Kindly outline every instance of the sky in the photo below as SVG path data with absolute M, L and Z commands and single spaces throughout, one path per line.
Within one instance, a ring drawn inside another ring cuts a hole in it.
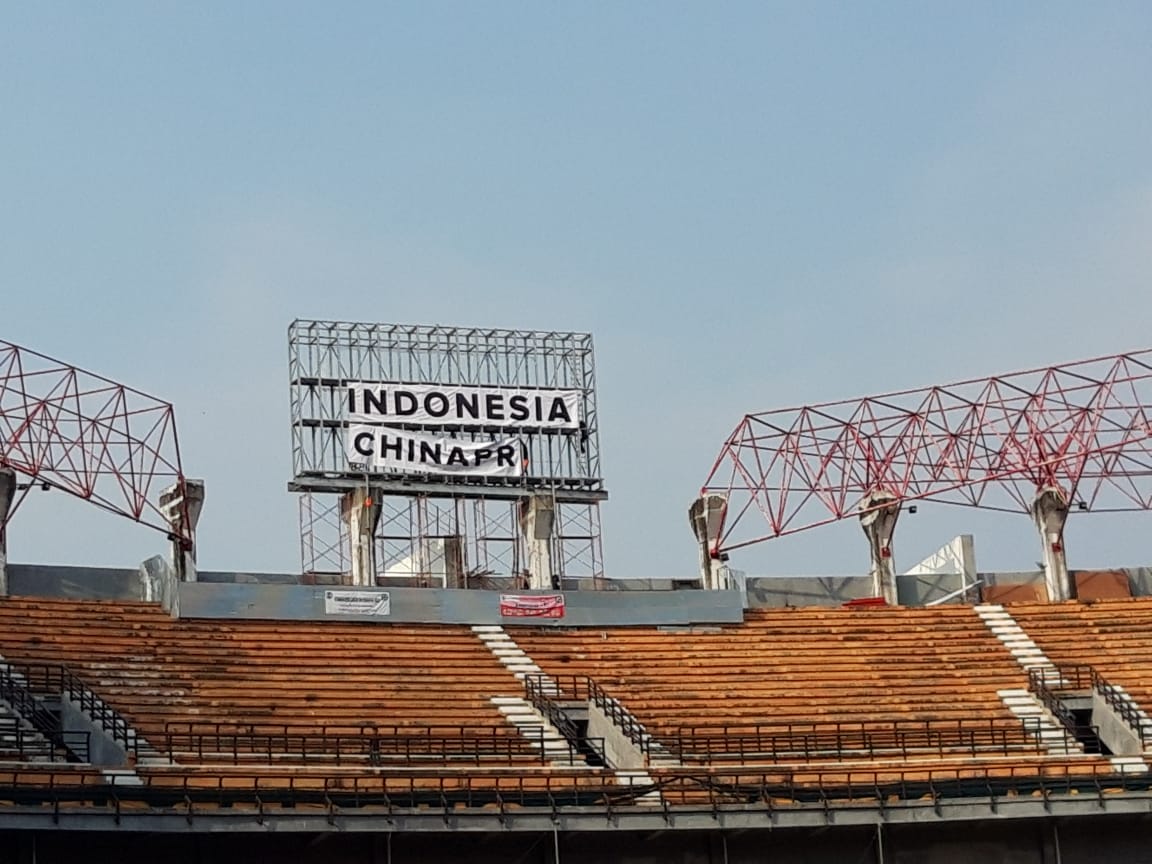
M 542 3 L 43 2 L 0 6 L 0 337 L 125 382 L 175 404 L 185 470 L 208 484 L 198 551 L 204 569 L 299 570 L 297 502 L 285 489 L 291 472 L 286 328 L 295 317 L 586 331 L 595 335 L 604 477 L 611 497 L 602 512 L 607 575 L 616 577 L 690 575 L 697 564 L 686 512 L 727 436 L 745 412 L 853 397 L 1148 347 L 1152 307 L 1152 5 L 1135 3 Z M 12 561 L 130 566 L 164 548 L 163 537 L 55 493 L 33 495 L 9 528 Z M 1031 569 L 1040 549 L 1027 518 L 926 505 L 899 526 L 897 564 L 912 564 L 957 533 L 974 532 L 981 569 Z M 754 573 L 847 573 L 867 570 L 867 545 L 857 525 L 845 523 L 750 549 L 731 564 Z M 1152 563 L 1147 515 L 1075 517 L 1066 544 L 1072 567 Z

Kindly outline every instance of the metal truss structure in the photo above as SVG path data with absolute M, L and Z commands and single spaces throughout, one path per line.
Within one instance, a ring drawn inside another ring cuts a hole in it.
M 728 438 L 703 487 L 702 494 L 720 494 L 726 501 L 720 529 L 712 544 L 714 553 L 724 552 L 906 502 L 927 501 L 1028 514 L 1040 489 L 1056 489 L 1071 508 L 1096 512 L 1152 509 L 1152 349 L 958 383 L 851 400 L 746 415 Z
M 369 491 L 381 510 L 374 540 L 373 567 L 379 584 L 399 579 L 415 585 L 440 585 L 451 569 L 461 587 L 500 586 L 519 577 L 528 563 L 517 505 L 528 495 L 545 496 L 554 502 L 556 518 L 551 543 L 554 576 L 599 580 L 603 573 L 599 502 L 608 497 L 601 477 L 593 347 L 589 334 L 348 322 L 295 321 L 288 330 L 293 473 L 288 490 L 300 493 L 300 529 L 303 572 L 315 574 L 347 574 L 353 566 L 352 542 L 339 496 L 359 490 Z M 358 381 L 575 390 L 581 395 L 581 428 L 573 434 L 557 434 L 556 430 L 516 428 L 525 445 L 529 476 L 512 478 L 368 474 L 350 469 L 346 454 L 346 384 Z
M 0 530 L 18 508 L 31 487 L 57 488 L 106 510 L 169 534 L 174 530 L 158 498 L 165 487 L 184 484 L 173 408 L 170 404 L 103 377 L 11 343 L 0 341 L 0 468 L 9 468 L 26 479 L 6 515 L 0 513 Z M 176 518 L 173 523 L 182 527 L 190 524 L 187 518 Z

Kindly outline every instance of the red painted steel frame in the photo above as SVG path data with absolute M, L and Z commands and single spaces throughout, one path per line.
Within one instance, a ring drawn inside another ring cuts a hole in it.
M 183 480 L 173 407 L 146 394 L 17 345 L 0 340 L 0 466 L 9 467 L 29 479 L 8 515 L 8 521 L 31 486 L 42 485 L 59 489 L 101 507 L 167 533 L 171 530 L 157 504 L 160 489 Z
M 1073 505 L 1095 511 L 1152 509 L 1152 349 L 954 384 L 846 401 L 745 415 L 726 442 L 701 491 L 729 497 L 716 551 L 726 551 L 858 515 L 860 501 L 871 492 L 885 490 L 905 502 L 923 500 L 1013 512 L 1028 512 L 1038 487 L 1057 486 Z M 769 528 L 753 517 L 758 512 Z

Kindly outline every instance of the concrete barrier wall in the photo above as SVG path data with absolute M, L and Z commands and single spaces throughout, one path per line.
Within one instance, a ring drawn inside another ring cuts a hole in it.
M 750 608 L 759 608 L 817 606 L 831 607 L 840 606 L 851 600 L 873 596 L 873 587 L 871 577 L 746 577 L 747 603 Z
M 960 573 L 938 573 L 934 574 L 903 575 L 897 576 L 897 591 L 900 604 L 906 606 L 923 606 L 932 603 L 974 603 L 978 598 L 978 588 L 973 588 L 965 593 L 952 596 L 964 586 L 964 576 Z
M 358 590 L 389 595 L 389 614 L 378 616 L 325 613 L 325 591 L 335 590 L 325 587 L 187 583 L 179 586 L 180 617 L 199 618 L 244 618 L 294 620 L 357 620 L 382 622 L 490 624 L 563 627 L 629 625 L 682 625 L 700 623 L 739 623 L 744 616 L 739 592 L 630 592 L 626 601 L 616 592 L 566 592 L 564 617 L 556 619 L 503 617 L 500 613 L 500 592 L 403 588 Z M 557 592 L 516 592 L 520 595 L 552 595 Z
M 34 596 L 99 600 L 133 600 L 142 599 L 141 575 L 138 569 L 82 567 L 26 564 L 8 564 L 9 593 L 16 596 Z

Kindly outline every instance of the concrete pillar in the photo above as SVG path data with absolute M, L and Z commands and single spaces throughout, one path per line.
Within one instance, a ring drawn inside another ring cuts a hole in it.
M 374 540 L 381 513 L 381 506 L 377 497 L 368 488 L 359 488 L 344 494 L 341 504 L 342 517 L 346 523 L 351 544 L 351 572 L 342 576 L 344 584 L 355 586 L 375 586 L 374 549 Z
M 689 510 L 689 520 L 698 543 L 701 586 L 709 590 L 721 590 L 728 587 L 725 562 L 726 558 L 717 549 L 727 502 L 725 496 L 717 494 L 709 494 L 700 497 L 694 501 Z
M 1041 536 L 1047 592 L 1050 602 L 1060 602 L 1075 597 L 1075 589 L 1068 570 L 1063 537 L 1065 523 L 1068 515 L 1068 502 L 1063 492 L 1058 487 L 1050 486 L 1039 489 L 1031 508 L 1034 521 Z
M 170 527 L 169 538 L 171 542 L 173 568 L 179 581 L 192 582 L 197 581 L 195 534 L 204 501 L 205 489 L 203 480 L 186 479 L 161 491 L 159 508 Z
M 551 495 L 534 495 L 520 499 L 520 527 L 526 543 L 528 587 L 532 589 L 547 590 L 553 587 L 552 541 L 555 519 L 555 502 Z
M 10 468 L 0 468 L 0 596 L 8 596 L 8 581 L 6 568 L 7 560 L 7 521 L 16 493 L 17 488 L 16 473 Z
M 887 491 L 879 489 L 870 493 L 860 504 L 860 523 L 869 541 L 871 554 L 871 575 L 873 582 L 873 596 L 884 598 L 887 603 L 894 605 L 898 603 L 897 588 L 892 546 L 892 539 L 900 511 L 899 497 Z

